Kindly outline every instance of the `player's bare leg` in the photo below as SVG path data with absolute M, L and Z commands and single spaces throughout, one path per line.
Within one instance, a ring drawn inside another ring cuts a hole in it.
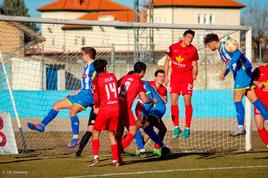
M 179 137 L 179 135 L 181 132 L 181 130 L 179 126 L 179 114 L 178 101 L 179 95 L 174 93 L 171 93 L 171 111 L 172 119 L 174 127 L 173 137 L 175 138 Z
M 182 137 L 184 139 L 188 138 L 190 135 L 190 129 L 192 117 L 193 110 L 192 107 L 191 99 L 191 95 L 184 95 L 184 99 L 185 111 L 185 128 L 183 132 Z
M 93 128 L 92 139 L 92 147 L 93 159 L 89 165 L 89 167 L 95 166 L 98 165 L 99 161 L 99 146 L 100 148 L 99 136 L 100 132 L 94 129 Z
M 66 99 L 62 99 L 64 100 L 60 100 L 55 103 L 52 108 L 49 112 L 43 119 L 40 123 L 30 123 L 32 122 L 27 123 L 27 125 L 30 129 L 35 130 L 39 132 L 43 132 L 45 131 L 45 127 L 56 117 L 59 111 L 59 110 L 63 109 L 67 109 L 71 108 L 72 104 Z
M 83 110 L 84 108 L 78 104 L 73 104 L 70 109 L 69 114 L 71 119 L 72 131 L 73 135 L 72 139 L 68 145 L 67 146 L 68 148 L 72 148 L 79 144 L 80 141 L 78 135 L 79 137 L 79 120 L 77 116 L 77 113 Z

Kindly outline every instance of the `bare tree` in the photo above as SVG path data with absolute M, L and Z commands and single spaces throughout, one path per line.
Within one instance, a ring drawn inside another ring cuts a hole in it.
M 242 21 L 245 25 L 249 25 L 252 26 L 253 34 L 253 36 L 258 38 L 259 37 L 267 36 L 268 34 L 268 8 L 259 4 L 253 3 L 255 4 L 250 4 L 245 10 L 243 13 L 242 17 Z
M 268 8 L 259 4 L 253 3 L 255 4 L 251 3 L 242 13 L 242 24 L 252 26 L 253 40 L 254 58 L 260 62 L 268 62 L 268 12 Z

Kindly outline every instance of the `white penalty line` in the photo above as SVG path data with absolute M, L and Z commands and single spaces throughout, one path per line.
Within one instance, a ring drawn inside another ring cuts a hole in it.
M 204 168 L 199 168 L 183 169 L 179 169 L 165 170 L 161 170 L 143 171 L 134 172 L 116 173 L 102 174 L 90 175 L 78 176 L 64 177 L 67 178 L 79 178 L 96 177 L 105 177 L 118 176 L 135 175 L 147 174 L 156 173 L 163 173 L 178 172 L 182 172 L 199 171 L 209 171 L 222 170 L 239 169 L 246 169 L 263 168 L 268 168 L 268 165 L 260 166 L 256 165 L 258 166 L 246 166 L 228 167 L 222 167 Z

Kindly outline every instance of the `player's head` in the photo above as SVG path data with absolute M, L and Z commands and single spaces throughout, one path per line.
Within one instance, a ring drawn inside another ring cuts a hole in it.
M 186 30 L 183 34 L 183 43 L 187 46 L 191 45 L 192 42 L 195 35 L 195 32 L 190 29 L 188 30 Z
M 205 46 L 209 46 L 207 47 L 213 51 L 217 50 L 219 47 L 219 41 L 220 41 L 217 34 L 213 33 L 209 33 L 211 34 L 207 34 L 204 38 L 204 42 Z
M 159 84 L 163 84 L 165 80 L 165 74 L 164 70 L 157 70 L 155 73 L 155 81 Z
M 92 47 L 82 47 L 81 49 L 83 57 L 83 62 L 86 63 L 87 63 L 91 60 L 95 60 L 96 54 L 96 50 Z
M 142 62 L 136 62 L 134 66 L 134 72 L 137 73 L 141 76 L 141 78 L 145 75 L 146 69 L 146 64 Z
M 94 68 L 97 73 L 105 72 L 106 70 L 107 61 L 103 59 L 98 59 L 94 61 L 93 64 Z

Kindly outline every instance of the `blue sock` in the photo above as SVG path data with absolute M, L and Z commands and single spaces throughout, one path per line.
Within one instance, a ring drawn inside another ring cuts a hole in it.
M 79 133 L 79 120 L 77 116 L 73 116 L 72 118 L 71 116 L 71 121 L 72 131 L 73 135 L 78 135 Z
M 261 114 L 265 120 L 268 120 L 268 111 L 264 104 L 258 99 L 254 102 L 253 103 L 253 104 L 258 110 Z
M 58 113 L 59 112 L 53 109 L 51 109 L 47 115 L 48 116 L 45 116 L 41 122 L 41 125 L 45 126 L 44 127 L 50 123 L 57 115 Z
M 138 129 L 136 134 L 135 137 L 135 141 L 139 149 L 144 149 L 143 137 L 141 133 L 140 129 Z
M 240 101 L 241 102 L 236 102 L 234 103 L 235 105 L 237 117 L 237 122 L 239 126 L 244 125 L 244 120 L 245 112 L 244 107 L 242 102 Z
M 163 147 L 164 144 L 163 143 L 159 136 L 156 134 L 153 128 L 154 127 L 148 127 L 144 129 L 144 132 L 148 135 L 149 135 L 150 138 L 161 147 Z

